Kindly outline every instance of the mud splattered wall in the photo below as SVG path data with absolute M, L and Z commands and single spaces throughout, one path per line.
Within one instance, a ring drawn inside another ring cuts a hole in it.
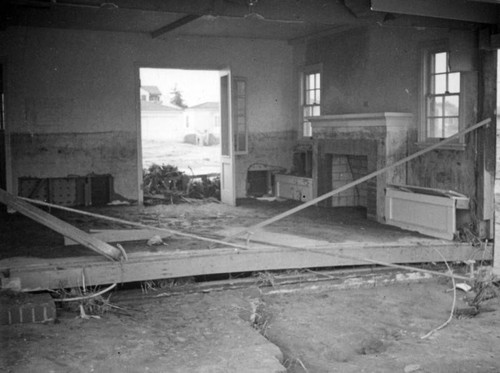
M 138 175 L 138 84 L 137 75 L 138 67 L 220 69 L 229 66 L 234 75 L 247 77 L 248 121 L 252 154 L 237 158 L 244 166 L 266 156 L 283 167 L 290 167 L 291 155 L 287 150 L 294 139 L 290 136 L 293 84 L 292 47 L 284 42 L 190 37 L 155 40 L 144 34 L 22 28 L 9 28 L 0 33 L 0 49 L 7 59 L 9 73 L 7 77 L 7 129 L 11 147 L 10 173 L 10 189 L 17 192 L 17 179 L 24 176 L 39 177 L 65 177 L 69 175 L 80 175 L 109 173 L 113 175 L 115 192 L 126 198 L 137 199 L 139 194 Z M 245 196 L 246 180 L 237 178 L 237 196 Z
M 408 136 L 409 154 L 419 150 L 417 143 L 419 71 L 420 67 L 419 46 L 422 42 L 447 39 L 451 48 L 469 56 L 472 61 L 479 55 L 476 42 L 477 36 L 474 31 L 420 30 L 409 28 L 389 28 L 376 27 L 357 29 L 311 41 L 296 48 L 296 53 L 301 53 L 304 57 L 295 59 L 305 65 L 322 63 L 323 69 L 322 115 L 361 113 L 392 112 L 405 112 L 412 113 L 414 117 L 413 124 Z M 478 170 L 476 166 L 477 151 L 476 135 L 467 136 L 465 150 L 436 150 L 407 164 L 407 183 L 420 186 L 451 189 L 464 193 L 474 200 L 477 196 L 476 178 Z M 472 124 L 482 119 L 478 117 L 478 83 L 480 78 L 476 69 L 462 73 L 462 78 L 466 83 L 467 89 L 465 93 L 466 123 Z

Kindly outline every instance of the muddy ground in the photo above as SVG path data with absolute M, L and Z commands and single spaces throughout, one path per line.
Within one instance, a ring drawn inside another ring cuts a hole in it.
M 482 303 L 486 310 L 473 318 L 453 318 L 450 324 L 425 340 L 420 337 L 444 322 L 449 316 L 453 295 L 448 281 L 432 279 L 421 283 L 400 283 L 395 285 L 343 290 L 329 288 L 329 281 L 321 281 L 317 287 L 296 285 L 259 287 L 252 285 L 242 289 L 171 295 L 171 290 L 155 289 L 144 295 L 139 290 L 123 290 L 113 293 L 109 301 L 120 308 L 104 313 L 100 319 L 81 319 L 76 311 L 60 310 L 57 324 L 0 326 L 1 344 L 0 372 L 278 372 L 447 372 L 500 372 L 500 310 L 498 298 Z M 467 306 L 462 299 L 465 295 L 458 295 L 458 308 Z
M 441 324 L 449 317 L 453 294 L 447 291 L 450 287 L 448 281 L 433 281 L 420 284 L 403 284 L 354 290 L 324 291 L 316 293 L 306 292 L 265 297 L 270 320 L 264 329 L 266 337 L 281 348 L 288 362 L 288 372 L 425 372 L 431 373 L 500 372 L 500 308 L 497 300 L 489 302 L 488 311 L 473 318 L 454 318 L 449 325 L 426 339 L 420 338 Z M 459 294 L 458 308 L 468 306 L 462 300 L 463 294 Z
M 453 299 L 450 280 L 436 279 L 383 286 L 365 277 L 362 283 L 370 287 L 339 290 L 327 284 L 338 284 L 346 275 L 305 271 L 297 273 L 305 279 L 293 285 L 279 285 L 277 273 L 254 274 L 241 289 L 211 291 L 180 287 L 176 281 L 155 282 L 146 287 L 136 284 L 136 288 L 122 286 L 111 294 L 110 303 L 114 306 L 98 318 L 82 319 L 78 311 L 59 308 L 58 322 L 54 324 L 0 326 L 0 371 L 14 372 L 317 372 L 500 372 L 500 310 L 498 297 L 484 302 L 484 311 L 472 318 L 453 318 L 450 324 L 427 339 L 420 339 L 424 334 L 445 322 L 450 313 Z M 142 209 L 132 206 L 91 210 L 99 213 L 218 238 L 217 231 L 229 226 L 248 226 L 295 206 L 295 202 L 264 202 L 246 200 L 236 209 L 218 203 L 154 206 Z M 332 242 L 387 242 L 421 240 L 425 238 L 417 234 L 367 221 L 364 209 L 331 209 L 311 208 L 270 226 L 269 231 L 291 233 Z M 61 237 L 18 216 L 10 216 L 0 232 L 2 247 L 0 259 L 18 255 L 45 257 L 95 254 L 77 246 L 63 247 Z M 121 228 L 115 224 L 59 212 L 60 217 L 83 229 Z M 142 244 L 124 244 L 127 250 L 169 250 L 199 248 L 200 242 L 171 238 L 168 246 L 153 249 Z M 457 307 L 465 308 L 464 293 L 459 293 Z M 322 281 L 304 284 L 309 275 Z

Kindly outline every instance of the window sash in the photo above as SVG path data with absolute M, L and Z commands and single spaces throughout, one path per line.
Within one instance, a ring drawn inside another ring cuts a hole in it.
M 248 151 L 248 134 L 247 111 L 247 82 L 245 78 L 239 77 L 235 77 L 233 80 L 234 87 L 233 94 L 233 143 L 235 154 L 246 154 Z
M 311 137 L 312 133 L 311 122 L 306 118 L 321 115 L 321 70 L 320 66 L 315 66 L 313 67 L 309 67 L 304 70 L 302 74 L 301 95 L 301 104 L 302 108 L 301 113 L 302 118 L 301 122 L 302 126 L 302 135 L 305 137 Z
M 426 95 L 425 93 L 424 124 L 422 130 L 425 132 L 424 140 L 440 139 L 448 137 L 460 131 L 461 94 L 460 89 L 460 73 L 456 72 L 451 72 L 449 68 L 449 53 L 444 49 L 441 50 L 429 51 L 426 61 L 427 67 L 424 71 L 427 80 L 425 86 Z

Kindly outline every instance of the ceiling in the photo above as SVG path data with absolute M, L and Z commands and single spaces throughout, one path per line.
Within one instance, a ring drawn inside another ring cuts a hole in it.
M 496 24 L 499 6 L 495 0 L 224 0 L 20 0 L 8 0 L 2 2 L 0 25 L 3 29 L 14 25 L 41 27 L 147 33 L 153 38 L 167 38 L 173 35 L 187 35 L 292 40 L 331 32 L 348 27 L 367 25 L 401 24 L 407 27 L 448 27 L 450 23 L 467 27 L 473 24 Z

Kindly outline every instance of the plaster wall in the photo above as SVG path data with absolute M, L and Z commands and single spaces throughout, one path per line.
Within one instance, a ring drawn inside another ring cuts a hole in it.
M 412 28 L 389 28 L 376 27 L 349 30 L 338 34 L 310 41 L 296 48 L 296 53 L 304 54 L 303 58 L 298 57 L 294 59 L 306 65 L 321 63 L 323 67 L 322 115 L 387 112 L 405 112 L 412 113 L 414 118 L 408 132 L 408 155 L 420 149 L 417 144 L 419 82 L 420 61 L 419 48 L 425 42 L 448 39 L 452 50 L 466 56 L 466 61 L 474 61 L 478 53 L 475 33 L 471 31 L 447 30 L 419 30 Z M 465 150 L 437 150 L 407 163 L 406 184 L 456 190 L 475 199 L 476 190 L 475 135 L 467 136 Z M 472 63 L 462 75 L 467 82 L 467 89 L 465 101 L 466 111 L 466 124 L 473 124 L 483 118 L 477 118 L 477 67 Z
M 22 176 L 43 177 L 64 177 L 71 174 L 108 173 L 113 174 L 116 193 L 126 198 L 137 199 L 139 195 L 138 174 L 140 137 L 138 125 L 140 121 L 138 67 L 152 67 L 204 69 L 221 69 L 229 66 L 233 74 L 248 78 L 248 125 L 251 138 L 269 133 L 293 141 L 288 135 L 292 126 L 291 121 L 293 81 L 292 47 L 284 42 L 260 40 L 182 37 L 167 39 L 154 39 L 144 34 L 45 29 L 39 28 L 9 28 L 0 33 L 0 49 L 8 64 L 6 113 L 7 134 L 10 144 L 10 190 L 17 192 L 17 179 Z M 254 144 L 252 153 L 238 157 L 238 163 L 251 164 L 253 159 L 265 155 L 284 167 L 291 167 L 291 155 L 272 145 L 273 136 L 266 141 Z M 237 180 L 237 197 L 245 196 L 245 180 Z

